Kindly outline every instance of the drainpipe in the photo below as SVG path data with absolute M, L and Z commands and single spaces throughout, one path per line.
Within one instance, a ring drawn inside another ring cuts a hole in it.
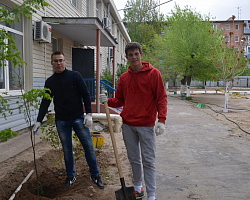
M 109 27 L 109 23 L 110 13 L 110 3 L 108 3 L 107 6 L 107 20 L 108 18 L 107 22 L 108 20 L 107 24 L 107 27 Z M 110 67 L 111 64 L 110 55 L 110 47 L 108 47 L 108 69 L 110 73 L 111 69 L 111 65 Z
M 96 112 L 99 113 L 100 113 L 100 102 L 99 98 L 100 94 L 100 29 L 97 29 L 97 33 L 96 37 L 97 35 L 96 42 L 97 40 L 96 47 L 97 47 L 96 50 Z
M 113 88 L 115 88 L 115 73 L 116 59 L 116 52 L 115 54 L 116 50 L 116 48 L 117 47 L 113 46 Z M 113 97 L 115 97 L 115 91 L 113 91 Z

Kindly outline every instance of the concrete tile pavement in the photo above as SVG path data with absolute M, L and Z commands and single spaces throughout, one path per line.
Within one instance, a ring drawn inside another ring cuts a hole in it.
M 196 108 L 188 102 L 168 95 L 168 114 L 165 131 L 163 135 L 157 137 L 156 168 L 157 194 L 156 194 L 157 200 L 184 200 L 188 199 L 211 200 L 250 200 L 250 136 L 238 137 L 233 134 L 229 126 L 222 122 L 217 120 L 204 112 Z
M 0 153 L 1 151 L 0 158 L 0 163 L 19 154 L 23 152 L 31 147 L 31 142 L 30 133 L 28 132 L 26 132 L 16 137 L 10 139 L 6 142 L 0 143 Z M 40 143 L 42 140 L 39 138 L 43 135 L 40 128 L 38 135 L 35 135 L 35 137 L 33 137 L 35 144 Z

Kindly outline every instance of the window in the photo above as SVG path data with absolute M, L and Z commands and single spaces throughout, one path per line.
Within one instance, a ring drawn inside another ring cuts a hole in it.
M 229 36 L 226 36 L 226 42 L 229 42 L 230 38 Z
M 226 30 L 230 30 L 230 25 L 228 24 L 226 24 Z
M 235 42 L 239 42 L 239 36 L 235 36 Z
M 239 24 L 236 24 L 235 27 L 236 30 L 239 30 Z
M 20 90 L 24 83 L 24 71 L 23 67 L 18 66 L 14 69 L 14 64 L 10 61 L 7 60 L 3 62 L 5 62 L 5 66 L 0 68 L 0 91 L 3 91 Z M 21 57 L 23 57 L 23 21 L 21 16 L 21 19 L 18 23 L 17 19 L 16 22 L 11 24 L 9 24 L 5 22 L 0 22 L 0 30 L 5 30 L 12 36 L 15 41 L 16 46 L 18 49 L 20 53 Z M 4 40 L 5 44 L 8 44 L 9 40 Z M 1 49 L 0 51 L 5 51 L 5 49 Z M 0 6 L 2 5 L 1 3 Z
M 216 30 L 217 30 L 218 26 L 217 24 L 213 24 L 213 29 Z

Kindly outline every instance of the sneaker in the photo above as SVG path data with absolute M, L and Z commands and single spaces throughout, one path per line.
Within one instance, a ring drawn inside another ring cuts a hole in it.
M 76 180 L 76 178 L 74 177 L 72 178 L 66 178 L 66 180 L 63 186 L 62 185 L 63 189 L 65 189 L 71 186 Z
M 102 177 L 99 176 L 95 177 L 91 177 L 91 179 L 99 188 L 103 189 L 104 188 L 104 184 L 102 183 L 101 178 Z
M 136 199 L 140 199 L 144 197 L 144 190 L 145 189 L 141 188 L 141 192 L 135 191 L 135 193 Z

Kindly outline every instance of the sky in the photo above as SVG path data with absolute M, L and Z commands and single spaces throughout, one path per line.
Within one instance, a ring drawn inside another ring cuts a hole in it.
M 159 3 L 158 4 L 163 4 L 163 5 L 159 6 L 160 13 L 167 15 L 172 11 L 170 10 L 174 10 L 175 3 L 180 6 L 181 10 L 182 9 L 186 6 L 191 7 L 191 9 L 199 13 L 203 16 L 205 15 L 209 15 L 211 20 L 213 19 L 218 21 L 222 20 L 222 21 L 226 20 L 232 16 L 232 15 L 236 15 L 236 20 L 250 20 L 250 0 L 173 0 L 169 2 L 169 0 L 156 0 L 154 1 Z M 117 10 L 119 10 L 124 8 L 126 4 L 127 0 L 113 0 L 116 6 Z M 121 10 L 119 13 L 121 17 L 122 19 L 123 17 L 123 11 Z M 168 2 L 164 4 L 164 2 Z

